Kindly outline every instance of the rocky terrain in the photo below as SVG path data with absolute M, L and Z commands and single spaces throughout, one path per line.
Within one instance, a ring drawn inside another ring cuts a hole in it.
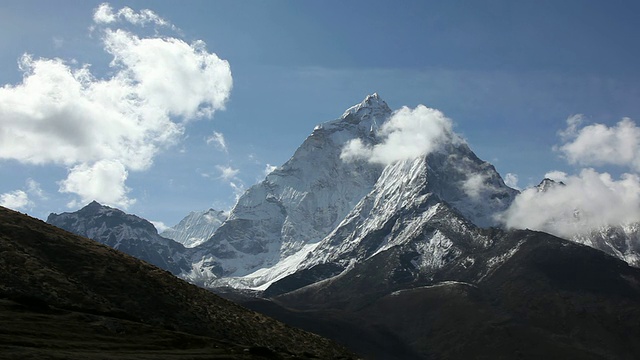
M 182 281 L 166 271 L 94 241 L 67 232 L 17 212 L 0 207 L 0 272 L 2 276 L 0 291 L 0 357 L 10 359 L 48 358 L 53 359 L 154 359 L 335 358 L 356 358 L 350 352 L 326 339 L 291 327 L 223 299 L 206 290 Z

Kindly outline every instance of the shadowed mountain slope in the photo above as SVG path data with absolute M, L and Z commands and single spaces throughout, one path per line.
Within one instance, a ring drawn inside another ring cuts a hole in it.
M 540 232 L 490 230 L 485 233 L 497 246 L 475 252 L 476 263 L 455 262 L 423 277 L 415 277 L 408 285 L 406 277 L 390 277 L 389 266 L 397 268 L 397 259 L 391 250 L 380 253 L 337 276 L 276 297 L 271 300 L 245 299 L 245 305 L 286 322 L 338 340 L 369 359 L 535 359 L 543 358 L 590 359 L 638 359 L 640 353 L 640 270 L 600 251 Z
M 350 353 L 326 339 L 288 326 L 235 304 L 177 278 L 168 272 L 91 240 L 77 236 L 17 212 L 0 207 L 0 319 L 0 350 L 2 358 L 38 358 L 45 353 L 50 358 L 191 358 L 352 358 Z

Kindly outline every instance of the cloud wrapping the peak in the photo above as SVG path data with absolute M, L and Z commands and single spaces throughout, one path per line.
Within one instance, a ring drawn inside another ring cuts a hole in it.
M 607 173 L 599 173 L 593 169 L 584 169 L 577 175 L 566 176 L 563 181 L 566 185 L 559 185 L 553 186 L 544 191 L 540 191 L 536 188 L 527 189 L 517 196 L 510 208 L 502 216 L 505 224 L 509 227 L 533 229 L 548 232 L 555 235 L 569 238 L 576 234 L 585 233 L 602 226 L 637 222 L 640 218 L 640 178 L 634 174 L 624 174 L 617 180 Z
M 555 235 L 567 238 L 586 234 L 601 227 L 623 225 L 640 221 L 640 175 L 633 173 L 623 173 L 618 180 L 605 172 L 599 172 L 593 168 L 584 168 L 576 175 L 570 175 L 562 171 L 555 170 L 546 173 L 544 177 L 558 182 L 553 186 L 545 186 L 543 190 L 536 188 L 526 189 L 518 195 L 508 210 L 499 216 L 507 227 L 526 228 L 548 232 Z M 640 171 L 640 130 L 630 118 L 624 118 L 613 127 L 597 123 L 584 126 L 584 115 L 575 115 L 567 118 L 567 127 L 557 133 L 563 144 L 553 147 L 571 164 L 590 166 L 616 165 L 636 171 Z
M 216 110 L 223 109 L 232 89 L 232 77 L 228 62 L 207 51 L 205 43 L 200 41 L 189 44 L 180 39 L 160 36 L 144 38 L 126 30 L 106 27 L 101 30 L 101 39 L 105 52 L 113 58 L 110 64 L 114 72 L 108 77 L 101 78 L 91 73 L 89 65 L 80 65 L 60 59 L 35 58 L 27 53 L 20 58 L 19 68 L 23 73 L 22 83 L 0 86 L 0 159 L 12 159 L 27 164 L 55 164 L 65 166 L 69 171 L 67 179 L 60 182 L 60 192 L 77 194 L 84 201 L 97 200 L 105 204 L 127 207 L 136 201 L 127 197 L 129 190 L 124 184 L 129 171 L 142 171 L 148 169 L 158 153 L 180 141 L 189 120 L 212 116 Z M 138 25 L 149 23 L 166 26 L 167 22 L 147 9 L 137 13 L 127 7 L 114 12 L 108 4 L 102 4 L 95 12 L 94 19 L 99 25 L 113 24 L 122 19 Z
M 439 149 L 446 143 L 460 140 L 452 131 L 452 121 L 439 111 L 419 104 L 415 109 L 404 107 L 394 113 L 380 128 L 378 135 L 383 139 L 381 143 L 372 146 L 365 144 L 361 139 L 354 139 L 348 142 L 342 150 L 340 158 L 344 161 L 365 160 L 371 163 L 376 163 L 387 165 L 398 161 L 411 159 L 428 154 Z

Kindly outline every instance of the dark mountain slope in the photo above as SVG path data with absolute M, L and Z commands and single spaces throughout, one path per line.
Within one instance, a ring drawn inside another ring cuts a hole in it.
M 427 278 L 416 278 L 404 287 L 402 281 L 390 281 L 388 276 L 399 265 L 392 249 L 381 253 L 341 275 L 277 297 L 270 304 L 254 300 L 246 302 L 247 306 L 296 325 L 342 341 L 371 359 L 533 359 L 546 358 L 587 359 L 640 359 L 640 270 L 590 247 L 577 244 L 541 232 L 487 230 L 495 247 L 474 252 L 475 263 L 470 266 L 454 262 Z
M 50 358 L 155 358 L 154 351 L 161 351 L 157 358 L 212 358 L 246 358 L 264 356 L 274 358 L 315 356 L 321 358 L 350 358 L 349 353 L 325 339 L 290 327 L 225 300 L 205 290 L 187 283 L 156 267 L 91 240 L 77 236 L 16 212 L 0 207 L 0 318 L 0 358 L 38 358 L 45 353 Z
M 164 238 L 158 235 L 156 228 L 148 221 L 137 216 L 125 213 L 121 210 L 102 205 L 94 201 L 74 213 L 50 214 L 48 218 L 47 223 L 81 236 L 92 239 L 169 271 L 177 275 L 184 271 L 188 271 L 191 267 L 186 255 L 186 250 L 184 246 L 170 239 Z

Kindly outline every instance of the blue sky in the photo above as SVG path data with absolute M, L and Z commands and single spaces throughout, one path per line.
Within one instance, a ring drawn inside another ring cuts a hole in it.
M 636 18 L 640 5 L 632 1 L 360 1 L 115 1 L 108 3 L 114 13 L 127 6 L 136 14 L 148 8 L 167 23 L 160 25 L 151 20 L 141 27 L 121 16 L 110 22 L 97 23 L 93 16 L 101 1 L 4 1 L 0 3 L 0 86 L 8 93 L 27 77 L 17 64 L 26 52 L 34 63 L 41 59 L 60 59 L 68 68 L 78 70 L 86 63 L 93 79 L 113 79 L 118 67 L 108 66 L 114 57 L 105 50 L 105 32 L 123 29 L 140 39 L 173 38 L 190 45 L 201 39 L 206 45 L 205 52 L 228 62 L 233 83 L 223 108 L 207 101 L 213 116 L 194 116 L 188 121 L 173 108 L 168 110 L 169 121 L 181 124 L 181 132 L 170 141 L 154 140 L 156 147 L 145 163 L 138 160 L 140 149 L 132 155 L 118 153 L 117 166 L 101 157 L 77 154 L 69 160 L 39 141 L 30 146 L 50 155 L 36 162 L 32 153 L 0 149 L 0 199 L 29 214 L 45 219 L 50 212 L 75 211 L 93 194 L 148 219 L 172 226 L 191 210 L 231 208 L 237 193 L 262 179 L 266 167 L 283 164 L 318 123 L 337 118 L 349 107 L 375 91 L 394 109 L 422 104 L 443 111 L 479 157 L 494 164 L 500 173 L 517 175 L 519 188 L 536 184 L 551 170 L 576 175 L 586 166 L 611 173 L 615 180 L 622 173 L 639 171 L 631 161 L 588 161 L 584 149 L 562 148 L 584 134 L 578 129 L 571 141 L 558 135 L 568 129 L 567 119 L 581 113 L 582 129 L 599 122 L 609 131 L 624 117 L 640 120 L 640 48 Z M 77 188 L 93 179 L 80 176 L 97 168 L 127 177 L 114 186 L 98 187 L 89 193 Z M 9 131 L 20 119 L 14 106 L 0 97 L 0 126 Z M 60 141 L 82 142 L 83 131 L 73 136 L 56 127 Z M 34 123 L 40 136 L 46 135 L 47 113 Z M 100 132 L 100 119 L 96 117 L 88 128 Z M 147 137 L 167 129 L 160 123 Z M 111 194 L 123 189 L 120 197 Z M 7 148 L 10 139 L 2 138 Z

